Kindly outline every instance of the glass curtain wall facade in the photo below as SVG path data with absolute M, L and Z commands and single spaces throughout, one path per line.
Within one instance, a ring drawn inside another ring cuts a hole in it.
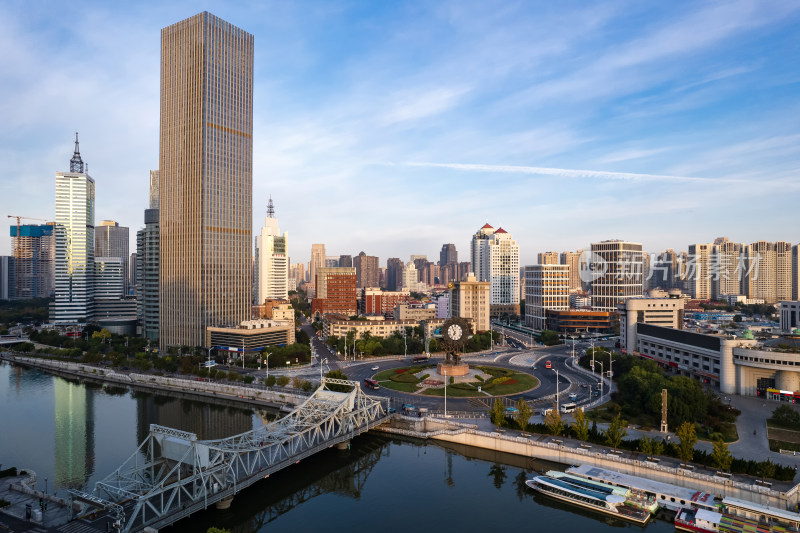
M 160 244 L 161 248 L 159 280 L 160 345 L 162 349 L 177 345 L 200 346 L 205 344 L 205 327 L 210 326 L 232 326 L 250 318 L 252 279 L 251 260 L 252 224 L 252 125 L 254 37 L 206 11 L 163 29 L 161 37 L 161 101 L 159 181 Z
M 55 205 L 56 209 L 55 242 L 55 301 L 51 309 L 51 321 L 59 324 L 83 323 L 93 319 L 94 291 L 94 232 L 95 210 L 95 182 L 85 171 L 85 165 L 81 159 L 76 138 L 75 153 L 70 163 L 70 172 L 56 172 L 56 194 Z

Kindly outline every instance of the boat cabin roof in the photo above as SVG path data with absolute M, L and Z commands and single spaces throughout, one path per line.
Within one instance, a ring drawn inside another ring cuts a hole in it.
M 593 479 L 651 493 L 667 495 L 676 499 L 685 501 L 687 505 L 691 503 L 699 507 L 715 508 L 713 494 L 644 478 L 585 464 L 569 467 L 566 472 L 584 477 L 589 477 Z

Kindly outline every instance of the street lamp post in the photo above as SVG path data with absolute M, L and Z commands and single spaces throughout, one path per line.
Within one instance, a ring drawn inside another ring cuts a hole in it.
M 559 375 L 559 371 L 556 367 L 555 371 L 557 376 L 556 385 L 556 409 L 558 412 L 560 408 L 559 405 L 559 388 L 560 382 Z
M 448 379 L 447 376 L 446 369 L 443 369 L 445 379 L 444 396 L 444 417 L 447 418 L 447 397 L 446 392 Z
M 593 337 L 591 340 L 592 361 L 591 370 L 592 368 L 592 372 L 594 375 L 595 358 L 594 339 Z
M 320 360 L 320 384 L 322 384 L 323 374 L 323 364 L 327 364 L 328 363 L 328 359 L 327 358 L 323 360 Z
M 270 377 L 269 376 L 269 366 L 268 361 L 269 357 L 271 354 L 271 352 L 267 352 L 269 353 L 266 353 L 265 365 L 266 369 L 266 378 Z
M 601 367 L 600 384 L 600 398 L 602 399 L 603 395 L 604 383 L 604 376 L 603 378 L 604 371 L 604 367 L 603 362 L 599 361 L 597 361 L 598 365 L 599 363 Z
M 609 378 L 612 379 L 613 377 L 613 363 L 612 352 L 613 351 L 609 350 Z

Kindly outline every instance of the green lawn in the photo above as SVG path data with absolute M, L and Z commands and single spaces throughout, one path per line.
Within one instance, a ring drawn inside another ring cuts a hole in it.
M 472 397 L 481 396 L 482 394 L 477 392 L 477 388 L 470 390 L 461 389 L 448 385 L 447 390 L 447 397 Z M 426 389 L 419 394 L 423 395 L 444 397 L 444 388 L 438 388 L 436 389 Z

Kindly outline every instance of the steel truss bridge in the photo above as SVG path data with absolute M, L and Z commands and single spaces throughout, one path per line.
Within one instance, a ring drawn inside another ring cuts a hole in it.
M 341 444 L 387 420 L 387 412 L 380 400 L 366 395 L 361 389 L 359 382 L 324 377 L 319 388 L 301 405 L 284 417 L 261 427 L 232 437 L 214 440 L 198 440 L 196 434 L 153 424 L 147 437 L 133 454 L 114 472 L 96 484 L 92 494 L 70 490 L 71 499 L 85 503 L 91 511 L 105 510 L 115 518 L 115 527 L 123 533 L 140 531 L 147 527 L 157 528 L 164 527 L 222 500 L 228 500 L 245 488 L 277 471 L 322 450 Z

